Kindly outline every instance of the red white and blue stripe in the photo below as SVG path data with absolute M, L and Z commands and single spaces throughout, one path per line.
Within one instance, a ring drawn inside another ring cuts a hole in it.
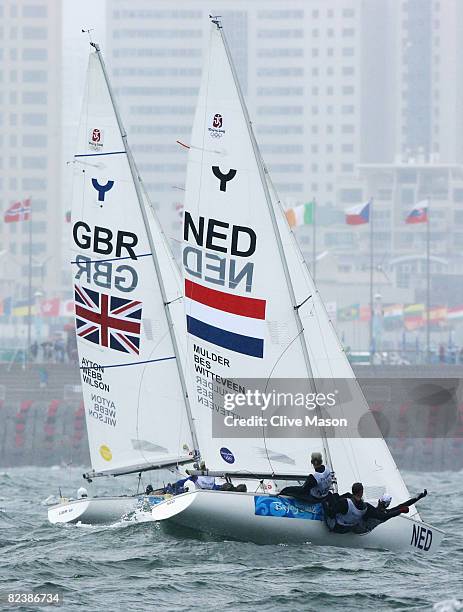
M 358 225 L 365 224 L 369 223 L 370 215 L 371 201 L 354 206 L 345 210 L 346 219 L 346 223 L 350 225 Z
M 263 359 L 264 343 L 266 300 L 236 295 L 209 288 L 192 281 L 185 279 L 185 292 L 187 329 L 190 334 L 217 346 L 239 353 Z
M 409 224 L 425 223 L 428 222 L 428 200 L 423 200 L 418 202 L 409 213 L 406 219 L 406 223 Z

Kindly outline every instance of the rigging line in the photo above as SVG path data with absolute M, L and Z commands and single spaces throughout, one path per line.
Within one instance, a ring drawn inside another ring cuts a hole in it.
M 292 240 L 292 244 L 299 263 L 307 271 L 308 289 L 312 291 L 312 295 L 319 298 L 319 293 L 313 280 L 305 258 L 303 255 L 296 238 L 294 231 L 290 228 L 290 233 Z M 261 155 L 261 160 L 267 179 L 267 185 L 269 185 L 272 190 L 277 201 L 277 206 L 281 217 L 283 217 L 288 227 L 289 225 L 285 215 L 279 195 L 275 186 L 270 176 Z M 322 439 L 325 453 L 330 464 L 331 464 L 331 455 L 328 441 L 324 428 L 323 430 Z M 309 364 L 309 368 L 312 373 L 312 381 L 313 379 L 313 374 L 310 360 L 308 343 L 302 340 L 306 347 Z M 321 302 L 321 306 L 325 311 L 327 313 L 324 303 L 319 299 Z M 302 326 L 302 320 L 297 309 L 296 308 L 297 317 L 298 315 Z M 315 313 L 315 298 L 313 301 L 313 310 Z M 329 466 L 333 469 L 333 465 Z M 340 344 L 338 338 L 338 344 Z
M 294 337 L 283 351 L 275 362 L 267 378 L 265 388 L 265 392 L 267 391 L 268 385 L 274 371 L 283 356 L 289 349 L 292 345 L 299 337 L 303 330 Z M 262 436 L 268 463 L 273 473 L 275 471 L 268 453 L 267 440 L 265 433 L 265 429 L 262 425 Z
M 136 422 L 136 430 L 137 442 L 138 440 L 140 443 L 139 428 L 140 399 L 142 386 L 144 375 L 146 371 L 147 367 L 147 362 L 145 362 L 145 366 L 143 367 L 140 379 L 140 383 L 138 389 L 137 405 Z M 152 348 L 151 355 L 155 351 L 166 336 L 167 332 L 159 339 L 157 344 Z M 139 451 L 142 458 L 144 459 L 145 463 L 149 463 L 149 459 L 145 455 L 142 448 Z
M 85 264 L 90 263 L 101 263 L 113 261 L 131 260 L 134 261 L 133 257 L 128 256 L 126 257 L 119 257 L 107 259 L 91 260 L 85 260 Z M 152 255 L 152 253 L 144 253 L 146 254 L 136 255 L 135 260 L 135 261 L 143 257 L 148 257 Z M 78 262 L 77 260 L 69 262 L 72 264 L 80 264 L 83 262 Z
M 159 362 L 176 359 L 175 354 L 174 356 L 164 357 L 155 359 L 129 363 L 123 364 L 100 365 L 92 366 L 79 366 L 79 369 L 84 370 L 88 370 L 104 368 L 123 367 L 135 365 L 142 365 L 150 363 L 154 363 Z
M 185 296 L 181 295 L 168 302 L 165 302 L 164 305 L 167 306 L 178 301 L 183 299 L 183 297 Z

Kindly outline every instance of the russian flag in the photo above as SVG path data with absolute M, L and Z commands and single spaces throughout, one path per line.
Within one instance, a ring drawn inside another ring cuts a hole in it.
M 345 210 L 346 220 L 347 225 L 359 225 L 369 223 L 370 217 L 370 212 L 371 200 L 366 203 L 360 204 Z
M 428 222 L 428 200 L 422 200 L 415 205 L 408 215 L 406 219 L 406 223 L 409 224 L 425 223 Z
M 235 352 L 263 359 L 264 343 L 263 339 L 265 322 L 266 300 L 230 294 L 203 286 L 195 282 L 185 279 L 185 291 L 187 330 L 190 334 L 215 345 Z

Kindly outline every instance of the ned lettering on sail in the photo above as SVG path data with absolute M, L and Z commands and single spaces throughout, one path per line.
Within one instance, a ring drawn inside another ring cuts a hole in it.
M 191 275 L 215 284 L 235 289 L 240 283 L 244 282 L 246 292 L 250 292 L 252 288 L 254 262 L 248 262 L 240 267 L 238 261 L 235 257 L 250 257 L 255 253 L 257 240 L 256 234 L 252 228 L 232 224 L 211 218 L 206 221 L 205 217 L 200 216 L 196 224 L 189 212 L 185 210 L 184 219 L 184 232 L 183 237 L 186 243 L 191 241 L 190 236 L 199 248 L 188 245 L 184 246 L 182 259 L 185 270 Z M 207 251 L 213 251 L 226 254 L 224 257 Z

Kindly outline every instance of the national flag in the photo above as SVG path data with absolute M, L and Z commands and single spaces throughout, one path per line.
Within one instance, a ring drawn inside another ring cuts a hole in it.
M 360 308 L 359 304 L 354 304 L 349 306 L 338 309 L 337 316 L 338 321 L 343 322 L 358 320 L 360 312 Z
M 12 315 L 18 317 L 24 317 L 29 316 L 29 311 L 31 315 L 37 314 L 37 306 L 34 304 L 29 304 L 28 300 L 21 300 L 19 301 L 15 301 L 13 305 L 12 311 Z
M 264 344 L 266 300 L 235 295 L 212 289 L 186 279 L 185 284 L 185 293 L 187 330 L 190 334 L 217 346 L 239 353 L 259 358 L 263 358 Z
M 459 306 L 453 307 L 448 308 L 447 315 L 447 319 L 452 320 L 463 319 L 463 305 Z
M 368 306 L 361 306 L 360 309 L 360 320 L 364 322 L 370 321 L 371 317 L 371 310 L 370 305 L 366 305 Z
M 74 302 L 74 300 L 62 300 L 60 304 L 60 309 L 59 316 L 64 317 L 66 317 L 73 316 L 75 311 Z
M 447 321 L 447 307 L 443 306 L 436 306 L 429 309 L 429 318 L 430 322 L 435 323 L 441 323 Z
M 285 212 L 286 217 L 291 228 L 304 225 L 313 225 L 314 221 L 315 203 L 316 202 L 312 201 L 292 208 L 287 209 Z
M 407 224 L 413 224 L 424 223 L 428 222 L 428 200 L 422 200 L 415 205 L 407 216 L 406 221 Z
M 101 346 L 127 353 L 138 355 L 140 350 L 140 343 L 142 308 L 142 303 L 139 301 L 121 298 L 98 292 L 90 289 L 75 285 L 75 300 L 76 330 L 78 336 Z
M 42 316 L 55 317 L 59 316 L 60 312 L 60 298 L 51 298 L 53 299 L 42 300 L 40 304 L 40 313 Z
M 402 319 L 404 313 L 402 304 L 395 304 L 389 305 L 384 307 L 383 311 L 383 315 L 385 320 Z
M 404 324 L 406 329 L 411 331 L 419 328 L 423 326 L 425 321 L 424 316 L 425 309 L 424 304 L 412 304 L 404 307 Z
M 371 201 L 354 206 L 345 210 L 345 220 L 348 225 L 358 225 L 365 224 L 369 223 L 370 215 Z
M 5 223 L 8 223 L 22 221 L 26 221 L 30 219 L 31 213 L 31 202 L 30 197 L 22 202 L 20 201 L 14 203 L 5 211 L 4 215 L 4 219 Z

